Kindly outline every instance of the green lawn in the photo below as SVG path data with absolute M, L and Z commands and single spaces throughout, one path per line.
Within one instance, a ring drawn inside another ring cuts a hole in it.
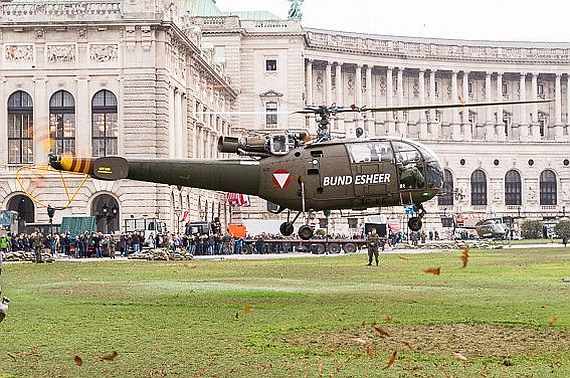
M 570 249 L 541 249 L 537 250 L 472 250 L 469 265 L 462 270 L 459 251 L 417 255 L 382 255 L 382 269 L 364 266 L 365 255 L 259 261 L 174 262 L 106 261 L 84 263 L 26 264 L 5 266 L 4 289 L 13 299 L 8 317 L 0 326 L 0 377 L 201 377 L 379 377 L 481 377 L 570 377 L 570 307 L 568 302 L 570 283 L 563 283 L 562 278 L 570 275 Z M 440 276 L 423 273 L 423 268 L 441 266 Z M 382 337 L 370 327 L 375 320 L 389 336 Z M 115 351 L 119 354 L 113 361 L 100 361 L 101 357 Z M 393 367 L 385 368 L 394 350 L 398 353 Z M 468 359 L 463 363 L 451 355 L 459 352 Z M 80 367 L 73 362 L 76 355 L 83 359 Z M 558 318 L 552 328 L 547 325 L 552 317 Z

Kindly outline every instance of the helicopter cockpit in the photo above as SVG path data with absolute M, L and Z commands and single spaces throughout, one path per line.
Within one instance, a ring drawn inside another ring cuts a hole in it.
M 397 168 L 399 179 L 400 189 L 440 189 L 443 184 L 442 179 L 443 175 L 443 171 L 435 153 L 426 147 L 408 140 L 380 140 L 349 144 L 348 147 L 352 162 L 358 164 L 375 163 L 382 162 L 394 164 Z

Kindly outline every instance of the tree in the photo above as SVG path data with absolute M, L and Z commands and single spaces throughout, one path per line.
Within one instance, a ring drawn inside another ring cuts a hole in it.
M 543 226 L 541 221 L 535 220 L 527 220 L 525 221 L 524 221 L 521 227 L 521 234 L 523 238 L 529 239 L 533 239 L 540 238 L 542 235 L 542 228 Z
M 557 237 L 568 238 L 570 237 L 570 221 L 562 220 L 564 221 L 559 221 L 559 223 L 555 225 L 554 230 L 554 232 L 559 236 Z

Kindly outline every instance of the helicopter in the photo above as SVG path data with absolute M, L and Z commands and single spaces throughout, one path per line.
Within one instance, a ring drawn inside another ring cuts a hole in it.
M 280 231 L 285 237 L 294 234 L 294 224 L 301 214 L 307 214 L 306 223 L 298 229 L 300 239 L 307 240 L 313 236 L 313 230 L 308 224 L 314 212 L 321 211 L 327 216 L 334 210 L 413 205 L 416 214 L 408 220 L 408 227 L 413 231 L 420 231 L 425 213 L 422 203 L 436 196 L 442 187 L 444 175 L 441 164 L 433 151 L 419 142 L 404 138 L 387 136 L 383 137 L 332 139 L 329 128 L 331 118 L 342 113 L 387 112 L 540 103 L 553 100 L 489 102 L 468 104 L 460 99 L 460 103 L 427 105 L 384 107 L 309 106 L 291 113 L 314 115 L 318 128 L 317 136 L 311 139 L 306 133 L 290 133 L 260 136 L 235 137 L 221 136 L 218 141 L 218 152 L 238 154 L 238 159 L 129 159 L 115 156 L 95 158 L 84 158 L 67 155 L 58 156 L 50 155 L 49 164 L 56 170 L 88 174 L 97 180 L 118 180 L 125 179 L 254 195 L 277 204 L 276 214 L 287 210 L 287 220 L 281 224 Z M 291 213 L 297 211 L 292 220 Z

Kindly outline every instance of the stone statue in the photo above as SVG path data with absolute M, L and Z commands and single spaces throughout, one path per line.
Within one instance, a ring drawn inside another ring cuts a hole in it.
M 291 7 L 288 13 L 288 19 L 295 20 L 299 20 L 299 22 L 302 18 L 302 12 L 300 7 L 304 0 L 287 0 L 291 2 Z

